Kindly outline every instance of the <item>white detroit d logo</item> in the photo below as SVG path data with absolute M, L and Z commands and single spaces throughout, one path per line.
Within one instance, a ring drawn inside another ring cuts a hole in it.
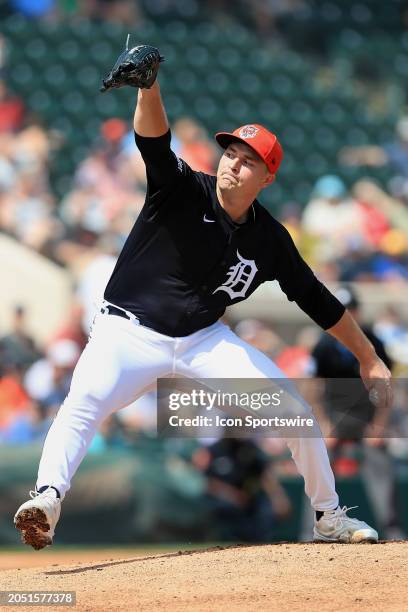
M 254 138 L 259 131 L 260 130 L 256 127 L 252 125 L 247 125 L 243 127 L 242 127 L 240 131 L 239 132 L 239 137 L 244 138 L 242 139 Z
M 219 291 L 225 291 L 233 299 L 240 297 L 245 297 L 246 293 L 252 282 L 258 270 L 254 260 L 249 260 L 242 257 L 237 249 L 238 263 L 230 267 L 227 276 L 227 280 L 213 292 L 213 294 Z M 236 288 L 240 289 L 237 291 L 233 290 Z

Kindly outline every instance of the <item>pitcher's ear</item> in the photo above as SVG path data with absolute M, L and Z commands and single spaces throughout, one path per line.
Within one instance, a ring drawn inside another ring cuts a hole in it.
M 271 184 L 275 181 L 276 175 L 269 172 L 268 172 L 264 180 L 264 184 L 263 186 L 265 187 Z

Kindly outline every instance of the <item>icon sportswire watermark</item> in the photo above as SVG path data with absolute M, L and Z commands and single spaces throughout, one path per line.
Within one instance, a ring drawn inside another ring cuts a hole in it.
M 359 437 L 408 437 L 408 417 L 398 421 L 399 425 L 395 430 L 395 419 L 374 419 L 383 408 L 372 404 L 372 393 L 367 390 L 360 379 L 202 379 L 164 378 L 158 380 L 157 393 L 157 432 L 160 437 L 252 437 L 256 435 L 267 437 L 337 437 L 346 438 L 351 435 Z M 408 398 L 408 382 L 405 378 L 393 381 L 397 404 L 405 405 Z M 373 432 L 372 421 L 382 421 L 382 428 Z M 321 430 L 320 421 L 324 424 Z
M 246 436 L 257 434 L 284 435 L 290 430 L 292 435 L 298 435 L 306 429 L 314 431 L 314 435 L 321 435 L 315 430 L 318 425 L 308 405 L 287 380 L 280 384 L 273 384 L 269 381 L 226 379 L 189 380 L 185 379 L 158 379 L 158 432 L 160 436 L 179 437 L 215 437 L 219 435 Z

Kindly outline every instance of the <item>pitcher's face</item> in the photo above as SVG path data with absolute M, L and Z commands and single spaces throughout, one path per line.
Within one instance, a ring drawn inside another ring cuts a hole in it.
M 257 193 L 273 181 L 276 175 L 271 174 L 264 162 L 251 147 L 243 143 L 237 142 L 232 142 L 225 150 L 220 160 L 217 172 L 217 181 L 219 188 L 223 191 L 231 191 L 240 190 L 246 193 Z

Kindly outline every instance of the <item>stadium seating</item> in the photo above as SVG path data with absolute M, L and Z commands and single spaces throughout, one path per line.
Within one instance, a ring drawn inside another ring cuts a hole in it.
M 281 26 L 294 49 L 259 43 L 254 32 L 237 23 L 224 27 L 212 22 L 196 8 L 180 2 L 174 15 L 162 15 L 159 2 L 145 5 L 148 17 L 140 28 L 132 33 L 131 44 L 141 41 L 158 45 L 167 59 L 160 76 L 170 121 L 187 114 L 195 116 L 211 133 L 219 129 L 230 129 L 248 121 L 266 123 L 279 134 L 286 152 L 286 158 L 274 189 L 265 193 L 264 203 L 269 207 L 279 206 L 284 198 L 297 199 L 304 204 L 317 177 L 328 171 L 339 173 L 347 183 L 366 170 L 357 171 L 337 166 L 337 153 L 342 146 L 384 142 L 392 138 L 394 125 L 401 102 L 401 83 L 408 75 L 408 36 L 400 24 L 400 1 L 384 3 L 378 0 L 315 2 L 308 11 L 299 11 L 285 17 Z M 100 81 L 124 45 L 127 32 L 124 27 L 110 23 L 93 23 L 79 19 L 59 23 L 29 21 L 18 14 L 4 20 L 3 31 L 9 46 L 9 70 L 7 76 L 10 86 L 47 125 L 64 133 L 66 142 L 53 161 L 52 176 L 57 193 L 66 185 L 81 155 L 85 155 L 98 135 L 98 125 L 106 118 L 117 116 L 131 121 L 135 96 L 132 90 L 118 90 L 103 95 L 99 93 Z M 316 19 L 326 28 L 324 47 L 336 68 L 330 72 L 320 60 L 307 53 Z M 364 87 L 355 87 L 358 78 L 376 83 L 388 78 L 390 94 L 384 85 L 383 107 L 371 109 L 364 96 Z M 372 171 L 382 183 L 389 178 L 385 170 Z

